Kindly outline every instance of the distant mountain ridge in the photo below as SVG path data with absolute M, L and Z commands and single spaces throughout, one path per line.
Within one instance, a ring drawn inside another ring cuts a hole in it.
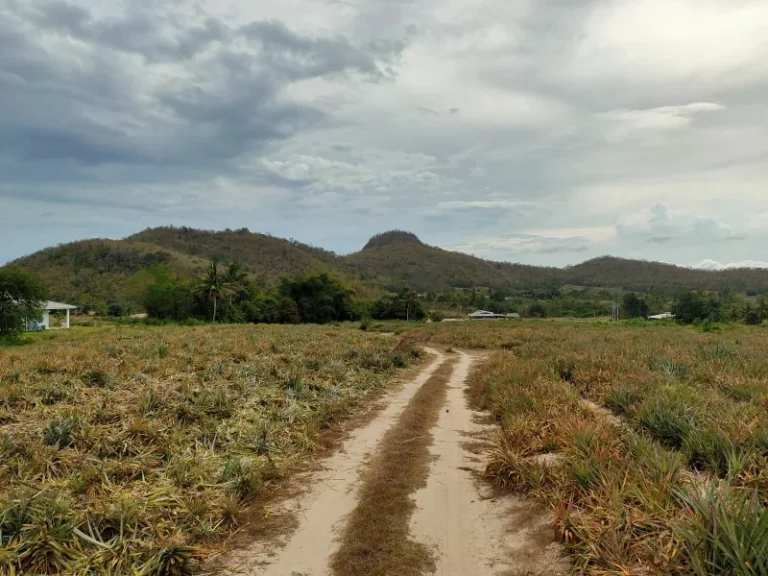
M 58 300 L 80 302 L 86 299 L 118 299 L 124 295 L 132 276 L 144 268 L 158 263 L 167 265 L 172 272 L 188 275 L 199 274 L 210 260 L 234 261 L 243 265 L 254 279 L 266 286 L 276 285 L 281 278 L 312 272 L 327 272 L 373 290 L 394 290 L 402 286 L 408 286 L 421 292 L 456 287 L 485 286 L 518 290 L 566 285 L 631 290 L 659 289 L 669 291 L 694 289 L 768 292 L 768 269 L 701 270 L 660 263 L 603 256 L 564 269 L 491 261 L 425 244 L 413 233 L 396 230 L 374 235 L 359 252 L 344 256 L 302 243 L 246 230 L 207 231 L 184 227 L 160 227 L 145 230 L 122 240 L 84 240 L 46 249 L 19 259 L 12 263 L 39 273 L 51 288 L 51 297 Z

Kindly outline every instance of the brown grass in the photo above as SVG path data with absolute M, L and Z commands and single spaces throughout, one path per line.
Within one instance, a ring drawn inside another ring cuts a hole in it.
M 212 548 L 233 532 L 280 529 L 285 521 L 258 523 L 270 494 L 324 450 L 324 442 L 333 443 L 334 426 L 370 403 L 417 354 L 393 350 L 395 342 L 349 328 L 298 327 L 211 326 L 207 327 L 84 329 L 35 335 L 29 346 L 0 348 L 0 573 L 69 574 L 171 574 L 154 566 L 174 562 L 188 568 L 220 551 Z
M 424 369 L 426 363 L 431 360 L 432 354 L 425 354 L 397 376 L 391 386 L 373 390 L 366 396 L 366 402 L 350 413 L 341 417 L 322 432 L 316 441 L 315 454 L 313 458 L 300 462 L 261 496 L 258 506 L 244 512 L 238 519 L 240 525 L 238 530 L 217 541 L 212 539 L 210 544 L 218 544 L 222 551 L 245 548 L 257 540 L 272 540 L 291 533 L 300 525 L 295 510 L 288 511 L 283 509 L 286 502 L 297 498 L 311 487 L 312 473 L 322 469 L 324 461 L 335 453 L 357 431 L 368 425 L 387 405 L 385 398 L 392 390 L 413 379 Z M 215 571 L 224 569 L 225 565 L 221 563 L 222 556 L 218 555 L 210 559 L 205 568 Z
M 432 440 L 431 429 L 436 425 L 440 410 L 445 402 L 448 382 L 456 360 L 446 360 L 414 396 L 401 416 L 397 425 L 387 432 L 378 451 L 364 474 L 357 508 L 351 514 L 341 540 L 340 548 L 333 558 L 331 565 L 335 576 L 418 576 L 434 568 L 433 558 L 426 546 L 409 539 L 409 521 L 415 507 L 410 495 L 425 484 L 429 473 L 430 447 Z

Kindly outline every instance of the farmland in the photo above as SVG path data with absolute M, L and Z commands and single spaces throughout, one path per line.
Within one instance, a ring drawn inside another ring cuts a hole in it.
M 262 504 L 318 456 L 335 426 L 403 376 L 421 354 L 411 343 L 431 349 L 429 366 L 399 394 L 406 399 L 389 406 L 375 433 L 361 431 L 358 450 L 340 451 L 339 470 L 329 467 L 320 494 L 338 495 L 340 477 L 352 493 L 344 501 L 348 509 L 312 515 L 323 533 L 299 531 L 306 540 L 326 539 L 334 573 L 391 573 L 385 566 L 399 566 L 398 573 L 444 563 L 446 556 L 408 561 L 410 550 L 425 551 L 407 528 L 410 515 L 428 519 L 430 511 L 414 510 L 416 489 L 427 486 L 452 493 L 430 463 L 467 448 L 453 426 L 466 391 L 471 404 L 493 416 L 491 440 L 483 456 L 484 479 L 504 495 L 515 494 L 546 511 L 550 535 L 526 553 L 526 560 L 551 550 L 550 541 L 559 540 L 573 574 L 768 575 L 768 356 L 768 332 L 760 328 L 727 326 L 709 331 L 672 325 L 550 321 L 515 322 L 389 323 L 370 326 L 281 326 L 103 327 L 37 335 L 30 345 L 0 348 L 0 574 L 96 574 L 156 576 L 210 572 L 208 560 L 231 548 L 230 534 L 243 535 L 265 515 Z M 339 543 L 325 517 L 350 518 Z M 472 488 L 458 493 L 469 511 L 481 504 Z M 435 535 L 454 518 L 439 520 L 418 529 Z M 244 549 L 250 566 L 261 567 L 262 555 Z M 388 515 L 388 544 L 383 547 L 381 514 Z M 504 515 L 504 499 L 494 500 L 489 512 Z M 467 452 L 457 473 L 474 457 Z M 492 546 L 482 553 L 505 554 Z M 529 574 L 556 573 L 547 567 Z M 280 558 L 289 566 L 298 556 Z M 430 448 L 433 434 L 443 440 Z
M 194 327 L 84 329 L 55 335 L 25 346 L 0 348 L 0 574 L 184 574 L 215 550 L 205 547 L 216 539 L 240 528 L 258 499 L 285 476 L 312 457 L 324 429 L 359 405 L 373 391 L 385 387 L 418 353 L 394 351 L 398 341 L 355 330 L 330 327 L 209 326 Z
M 513 328 L 463 325 L 433 332 L 430 340 L 485 347 L 504 347 L 474 372 L 472 387 L 476 401 L 494 414 L 501 427 L 487 475 L 500 487 L 523 493 L 555 510 L 555 529 L 574 560 L 574 574 L 718 574 L 755 575 L 768 573 L 768 478 L 766 472 L 768 461 L 768 360 L 765 356 L 768 336 L 763 330 L 738 329 L 718 334 L 705 334 L 677 327 L 641 328 L 540 323 Z

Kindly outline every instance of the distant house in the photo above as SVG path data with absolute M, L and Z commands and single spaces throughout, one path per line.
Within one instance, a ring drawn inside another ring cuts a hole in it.
M 30 320 L 27 324 L 28 330 L 46 330 L 50 329 L 50 312 L 55 311 L 66 311 L 66 320 L 62 328 L 70 328 L 70 311 L 76 309 L 77 306 L 51 301 L 44 302 L 42 318 L 35 320 Z
M 488 311 L 482 310 L 478 310 L 468 315 L 470 320 L 479 319 L 519 319 L 520 315 L 516 313 L 504 314 L 498 314 Z
M 648 320 L 661 320 L 670 319 L 675 317 L 674 314 L 670 313 L 663 313 L 655 315 L 649 316 L 648 315 Z

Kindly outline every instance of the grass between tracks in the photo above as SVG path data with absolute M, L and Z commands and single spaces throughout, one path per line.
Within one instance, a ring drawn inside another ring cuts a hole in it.
M 332 568 L 335 576 L 420 576 L 434 568 L 434 562 L 428 547 L 409 539 L 409 522 L 415 507 L 411 494 L 425 485 L 429 473 L 431 430 L 437 423 L 440 411 L 446 400 L 448 383 L 455 365 L 455 359 L 448 359 L 442 364 L 413 397 L 395 426 L 386 433 L 378 450 L 363 475 L 358 505 L 350 516 L 341 540 L 341 546 L 332 559 Z

